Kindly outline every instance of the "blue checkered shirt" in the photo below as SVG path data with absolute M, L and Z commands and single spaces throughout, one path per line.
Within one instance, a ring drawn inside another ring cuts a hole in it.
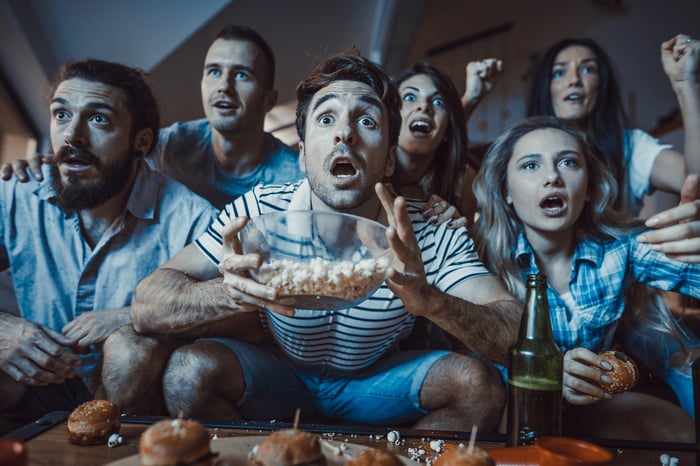
M 574 306 L 571 310 L 555 290 L 548 286 L 547 293 L 554 339 L 563 351 L 578 347 L 584 347 L 596 353 L 608 346 L 625 306 L 624 293 L 632 280 L 660 289 L 677 291 L 695 297 L 700 297 L 700 264 L 687 264 L 670 259 L 666 255 L 653 251 L 645 244 L 637 242 L 633 236 L 604 242 L 599 242 L 588 239 L 580 241 L 575 249 L 568 289 Z M 539 272 L 533 252 L 522 231 L 516 245 L 515 256 L 524 280 L 527 274 Z

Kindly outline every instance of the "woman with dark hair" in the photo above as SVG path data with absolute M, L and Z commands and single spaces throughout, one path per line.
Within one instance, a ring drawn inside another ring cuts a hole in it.
M 395 171 L 390 180 L 397 194 L 413 199 L 427 199 L 426 216 L 438 215 L 440 222 L 452 218 L 451 228 L 472 222 L 476 208 L 471 185 L 475 171 L 475 162 L 469 160 L 464 116 L 461 110 L 460 96 L 450 78 L 438 69 L 426 63 L 419 63 L 397 76 L 394 80 L 402 99 L 401 115 L 402 122 L 397 151 L 397 162 Z
M 618 83 L 609 57 L 595 41 L 585 38 L 560 40 L 551 46 L 544 55 L 534 75 L 528 110 L 530 116 L 544 115 L 555 116 L 570 122 L 588 135 L 595 155 L 619 184 L 618 194 L 613 200 L 613 207 L 624 214 L 638 215 L 642 207 L 644 196 L 656 189 L 680 194 L 687 175 L 700 173 L 700 43 L 681 33 L 660 45 L 662 64 L 679 102 L 685 131 L 685 155 L 662 143 L 644 131 L 630 128 L 623 106 Z M 683 351 L 686 347 L 700 347 L 700 342 L 690 332 L 682 331 L 686 336 L 682 344 L 666 332 L 660 332 L 649 326 L 638 326 L 621 338 L 636 357 L 662 377 L 673 389 L 681 405 L 692 415 L 694 411 L 692 384 L 687 360 L 692 360 L 694 354 Z M 692 203 L 652 216 L 645 225 L 661 230 L 647 232 L 637 237 L 637 241 L 648 243 L 655 250 L 665 252 L 672 257 L 690 262 L 698 262 L 700 247 L 700 222 L 697 177 L 691 176 L 685 186 L 686 193 L 695 181 Z M 679 355 L 683 363 L 674 362 Z
M 669 145 L 664 145 L 640 129 L 631 129 L 623 106 L 618 83 L 610 59 L 602 48 L 593 40 L 586 38 L 559 40 L 546 51 L 534 76 L 528 108 L 528 116 L 555 116 L 571 122 L 587 133 L 596 146 L 595 154 L 618 181 L 620 188 L 614 206 L 620 211 L 635 215 L 641 210 L 644 195 L 655 189 L 679 193 L 687 174 L 700 172 L 700 78 L 698 74 L 698 58 L 700 43 L 684 35 L 680 35 L 662 44 L 662 62 L 680 104 L 685 130 L 685 155 L 675 150 Z
M 672 318 L 664 307 L 646 307 L 645 297 L 630 298 L 640 283 L 660 289 L 681 291 L 699 296 L 700 265 L 676 261 L 635 240 L 644 225 L 612 208 L 618 188 L 609 171 L 592 153 L 588 144 L 577 128 L 553 117 L 536 117 L 517 124 L 497 139 L 486 154 L 473 185 L 481 217 L 473 229 L 479 254 L 486 267 L 501 277 L 512 295 L 521 300 L 525 293 L 523 284 L 526 274 L 541 273 L 547 276 L 547 295 L 554 339 L 565 353 L 563 387 L 563 396 L 571 405 L 564 411 L 565 435 L 593 435 L 614 438 L 678 441 L 693 441 L 693 421 L 678 407 L 664 400 L 636 392 L 611 395 L 600 387 L 599 382 L 609 383 L 609 366 L 597 353 L 609 347 L 614 332 L 624 319 L 638 324 L 642 317 L 655 324 L 662 324 Z

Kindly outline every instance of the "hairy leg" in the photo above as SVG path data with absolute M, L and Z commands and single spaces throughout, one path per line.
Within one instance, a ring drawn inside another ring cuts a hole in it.
M 420 392 L 421 406 L 431 412 L 416 423 L 415 428 L 471 431 L 472 425 L 477 425 L 480 431 L 490 431 L 496 428 L 503 410 L 505 399 L 505 388 L 501 377 L 496 369 L 484 362 L 462 355 L 453 354 L 442 358 L 431 368 Z
M 104 359 L 102 371 L 102 386 L 98 388 L 96 396 L 105 398 L 118 405 L 121 411 L 128 414 L 161 415 L 166 414 L 162 385 L 162 376 L 169 358 L 177 343 L 169 338 L 137 334 L 131 325 L 120 329 L 108 337 L 104 345 Z
M 168 412 L 172 417 L 181 414 L 188 417 L 216 419 L 220 418 L 235 419 L 240 418 L 237 408 L 237 402 L 244 393 L 245 383 L 243 373 L 237 358 L 231 350 L 222 344 L 214 341 L 198 341 L 191 344 L 178 348 L 171 357 L 163 379 L 165 398 Z
M 564 435 L 638 440 L 680 442 L 695 442 L 694 424 L 691 418 L 678 406 L 665 400 L 645 394 L 632 392 L 615 395 L 612 399 L 589 405 L 567 407 L 564 414 Z

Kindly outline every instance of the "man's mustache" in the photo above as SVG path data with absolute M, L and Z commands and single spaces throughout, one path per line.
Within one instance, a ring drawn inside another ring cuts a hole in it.
M 56 163 L 65 163 L 70 161 L 76 159 L 89 164 L 97 165 L 101 164 L 99 158 L 90 152 L 81 148 L 65 145 L 63 145 L 55 155 L 55 159 Z

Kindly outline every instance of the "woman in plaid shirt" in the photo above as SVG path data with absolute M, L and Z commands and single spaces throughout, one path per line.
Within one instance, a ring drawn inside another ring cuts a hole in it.
M 518 124 L 499 137 L 487 153 L 474 185 L 480 216 L 476 226 L 480 256 L 487 267 L 501 276 L 514 296 L 524 299 L 524 275 L 539 272 L 548 276 L 548 296 L 554 339 L 565 353 L 564 398 L 570 404 L 565 411 L 565 433 L 569 435 L 595 435 L 605 437 L 694 442 L 693 420 L 676 405 L 648 395 L 630 392 L 613 396 L 598 387 L 597 380 L 605 381 L 610 365 L 596 354 L 606 348 L 622 318 L 639 322 L 645 313 L 631 309 L 653 309 L 655 320 L 671 320 L 667 308 L 650 306 L 647 297 L 633 299 L 641 306 L 632 306 L 631 295 L 637 296 L 635 282 L 660 289 L 677 291 L 693 296 L 700 296 L 700 265 L 678 262 L 635 240 L 643 227 L 642 222 L 620 215 L 612 206 L 618 190 L 615 181 L 605 168 L 592 154 L 582 135 L 573 127 L 553 117 L 535 117 Z

